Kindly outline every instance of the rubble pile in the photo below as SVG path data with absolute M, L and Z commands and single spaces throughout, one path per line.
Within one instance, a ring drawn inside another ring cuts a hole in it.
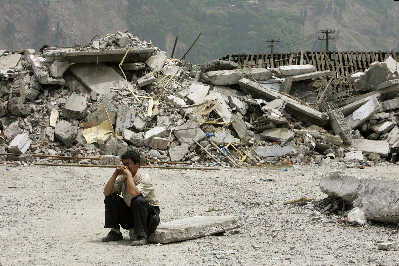
M 304 163 L 319 162 L 326 157 L 355 161 L 377 160 L 391 156 L 399 144 L 399 130 L 395 112 L 399 107 L 399 83 L 396 60 L 389 58 L 386 62 L 373 64 L 365 73 L 357 73 L 350 77 L 354 90 L 350 98 L 337 102 L 337 94 L 328 90 L 328 83 L 317 89 L 316 84 L 322 80 L 331 81 L 336 75 L 330 71 L 317 71 L 313 65 L 298 65 L 282 66 L 276 69 L 256 68 L 240 68 L 238 64 L 228 61 L 216 60 L 198 67 L 181 60 L 169 58 L 165 52 L 127 32 L 119 32 L 92 40 L 88 45 L 70 48 L 44 47 L 39 51 L 29 50 L 14 52 L 0 50 L 0 153 L 3 157 L 10 153 L 18 155 L 40 154 L 74 156 L 119 155 L 131 147 L 141 150 L 149 158 L 165 161 L 177 161 L 236 167 L 282 161 L 289 163 Z

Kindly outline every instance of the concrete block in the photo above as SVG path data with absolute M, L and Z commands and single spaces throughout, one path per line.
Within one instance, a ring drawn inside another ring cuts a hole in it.
M 186 106 L 186 102 L 181 98 L 177 97 L 173 95 L 169 95 L 168 97 L 167 95 L 167 100 L 175 107 L 182 107 Z
M 242 70 L 238 69 L 234 70 L 226 70 L 212 71 L 205 73 L 202 75 L 203 79 L 213 85 L 224 86 L 228 86 L 238 84 L 239 80 L 243 78 L 244 75 Z
M 345 155 L 344 159 L 350 161 L 354 160 L 359 161 L 363 161 L 364 159 L 364 157 L 362 151 L 353 151 L 345 153 Z
M 345 118 L 345 119 L 347 123 L 350 128 L 356 128 L 360 126 L 365 122 L 375 113 L 379 111 L 380 107 L 380 105 L 376 97 L 371 97 L 369 101 L 368 101 L 355 111 L 349 116 Z
M 396 99 L 393 99 L 385 101 L 381 104 L 382 106 L 382 111 L 387 111 L 385 112 L 389 111 L 399 109 L 399 98 L 394 98 Z
M 168 58 L 167 53 L 163 51 L 159 51 L 154 55 L 147 59 L 146 64 L 150 67 L 152 71 L 156 72 L 161 71 L 165 63 Z
M 297 153 L 296 149 L 292 146 L 291 145 L 285 146 L 275 145 L 271 145 L 273 146 L 259 146 L 255 148 L 255 152 L 258 156 L 263 158 L 272 157 L 280 157 L 288 155 L 292 155 Z
M 133 127 L 134 122 L 136 118 L 136 114 L 134 110 L 133 109 L 129 109 L 129 107 L 125 106 L 124 106 L 120 108 L 117 113 L 117 117 L 115 125 L 115 132 L 118 134 L 122 134 L 122 132 L 126 129 Z
M 145 132 L 144 136 L 144 140 L 147 142 L 148 141 L 152 138 L 157 137 L 165 137 L 169 136 L 169 131 L 164 127 L 155 127 Z
M 133 123 L 133 127 L 138 131 L 142 131 L 146 128 L 147 124 L 147 121 L 141 117 L 140 116 L 136 116 L 134 121 Z
M 156 80 L 156 79 L 153 73 L 151 73 L 153 72 L 149 73 L 142 77 L 137 80 L 137 83 L 140 88 L 153 84 Z
M 232 119 L 232 113 L 230 108 L 228 104 L 227 105 L 228 100 L 229 99 L 225 96 L 217 92 L 213 91 L 204 99 L 208 101 L 212 101 L 215 103 L 214 110 L 222 119 L 223 121 L 227 123 L 231 123 Z
M 66 146 L 70 148 L 73 144 L 77 135 L 77 127 L 74 126 L 68 122 L 64 120 L 60 120 L 57 124 L 55 128 L 55 138 Z
M 210 87 L 207 85 L 202 83 L 196 82 L 194 82 L 190 85 L 187 97 L 190 100 L 195 104 L 201 104 L 206 101 L 206 97 L 208 94 Z
M 16 136 L 11 142 L 8 147 L 8 151 L 11 153 L 18 154 L 24 154 L 29 148 L 32 141 L 30 139 L 28 134 L 27 133 L 23 133 Z
M 276 142 L 285 143 L 293 139 L 295 135 L 293 132 L 286 128 L 276 128 L 272 129 L 269 129 L 264 131 L 260 134 L 262 138 L 271 141 Z
M 192 122 L 188 122 L 176 128 L 175 127 L 174 134 L 177 139 L 178 139 L 181 144 L 187 144 L 191 145 L 191 144 L 195 143 L 195 141 L 199 142 L 200 141 L 204 138 L 206 137 L 205 133 L 202 131 L 198 124 Z
M 353 139 L 352 141 L 352 145 L 354 149 L 365 152 L 377 153 L 385 156 L 389 154 L 390 153 L 390 149 L 389 144 L 387 141 L 377 140 L 357 139 Z
M 183 241 L 223 233 L 227 231 L 235 229 L 239 227 L 238 221 L 235 217 L 227 216 L 196 216 L 194 217 L 186 218 L 165 223 L 161 223 L 154 234 L 152 234 L 149 240 L 152 243 L 159 243 L 164 244 Z
M 399 196 L 399 182 L 393 179 L 383 178 L 370 178 L 362 176 L 350 176 L 339 172 L 335 172 L 328 175 L 323 176 L 320 182 L 320 190 L 330 197 L 338 197 L 352 204 L 354 208 L 357 208 L 364 213 L 364 217 L 368 220 L 397 224 L 399 221 L 399 208 L 397 207 L 397 203 Z
M 241 116 L 238 115 L 234 115 L 232 119 L 232 126 L 236 132 L 240 139 L 240 140 L 244 142 L 248 142 L 251 138 L 251 137 L 248 130 L 244 120 L 243 120 Z
M 153 137 L 148 140 L 144 142 L 150 147 L 157 150 L 166 150 L 169 148 L 171 141 L 169 138 Z
M 54 61 L 49 67 L 50 75 L 55 78 L 62 78 L 64 74 L 69 68 L 73 63 L 72 63 L 65 61 Z
M 303 104 L 297 101 L 292 98 L 278 92 L 274 90 L 265 88 L 257 83 L 245 78 L 239 81 L 240 87 L 244 90 L 253 95 L 261 97 L 267 100 L 271 100 L 280 99 L 286 102 L 287 111 L 296 116 L 300 119 L 304 121 L 311 121 L 321 126 L 327 124 L 329 120 L 327 115 L 316 110 L 309 106 Z
M 373 62 L 365 72 L 365 75 L 361 77 L 359 81 L 361 87 L 368 90 L 373 89 L 373 90 L 377 89 L 378 85 L 384 82 L 389 79 L 390 72 L 385 62 Z
M 70 67 L 70 69 L 74 76 L 88 88 L 92 92 L 94 92 L 100 95 L 105 95 L 110 94 L 112 88 L 120 89 L 127 86 L 127 82 L 111 67 L 107 66 L 103 64 L 77 64 Z
M 87 102 L 87 98 L 84 96 L 77 94 L 72 94 L 67 100 L 64 107 L 64 115 L 69 118 L 76 119 L 82 119 L 86 116 Z
M 19 54 L 8 54 L 10 55 L 0 56 L 0 71 L 4 71 L 17 67 L 18 64 L 22 56 Z
M 244 70 L 244 74 L 245 76 L 249 76 L 252 79 L 259 81 L 266 81 L 272 78 L 272 74 L 271 70 L 264 68 L 250 68 Z
M 122 133 L 123 139 L 130 144 L 136 147 L 141 147 L 145 145 L 144 138 L 144 133 L 142 132 L 136 133 L 127 129 L 124 129 Z
M 122 140 L 119 139 L 115 137 L 111 136 L 106 142 L 105 144 L 100 144 L 99 146 L 103 154 L 108 155 L 114 155 L 119 156 L 126 152 L 128 148 L 128 144 Z
M 201 70 L 203 73 L 211 71 L 226 70 L 231 70 L 239 68 L 239 64 L 232 61 L 220 60 L 214 60 L 202 65 L 201 66 Z
M 313 72 L 317 71 L 316 67 L 312 65 L 289 65 L 287 66 L 280 66 L 278 69 L 279 72 L 284 76 L 292 76 L 304 74 Z
M 375 125 L 371 128 L 375 133 L 382 134 L 389 132 L 395 125 L 392 121 L 386 121 Z
M 189 146 L 191 145 L 185 144 L 181 144 L 183 145 L 173 147 L 169 149 L 169 154 L 171 162 L 172 161 L 181 161 L 189 152 Z

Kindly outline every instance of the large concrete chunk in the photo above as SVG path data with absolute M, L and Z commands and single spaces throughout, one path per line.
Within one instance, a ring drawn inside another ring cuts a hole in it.
M 29 149 L 31 142 L 27 133 L 23 133 L 16 136 L 11 142 L 8 147 L 8 151 L 15 154 L 23 154 Z
M 49 85 L 65 85 L 65 80 L 61 78 L 55 78 L 51 77 L 48 69 L 46 65 L 45 66 L 46 59 L 40 56 L 35 55 L 35 51 L 33 50 L 27 49 L 29 50 L 25 50 L 25 54 L 24 54 L 26 59 L 31 65 L 33 71 L 36 78 L 39 82 L 40 84 Z
M 316 110 L 309 106 L 300 103 L 292 98 L 278 92 L 274 90 L 265 88 L 259 84 L 248 79 L 245 78 L 239 81 L 239 83 L 241 88 L 247 91 L 255 96 L 259 96 L 268 100 L 280 99 L 286 102 L 287 109 L 294 115 L 296 115 L 301 119 L 305 121 L 312 121 L 317 124 L 322 126 L 328 123 L 328 117 L 327 115 Z
M 159 243 L 164 244 L 183 241 L 212 235 L 217 234 L 223 233 L 227 231 L 235 229 L 239 227 L 238 221 L 235 217 L 225 216 L 197 216 L 193 217 L 177 220 L 165 223 L 161 223 L 154 234 L 152 234 L 149 240 L 152 243 Z
M 386 141 L 375 140 L 359 139 L 353 139 L 352 142 L 352 146 L 357 150 L 366 152 L 377 153 L 383 155 L 388 155 L 390 151 L 389 143 Z
M 362 89 L 363 88 L 368 90 L 371 89 L 376 89 L 378 85 L 384 82 L 389 79 L 390 72 L 385 62 L 373 62 L 365 72 L 365 75 L 360 78 L 359 83 Z
M 64 113 L 67 117 L 71 118 L 80 119 L 84 118 L 86 116 L 87 100 L 85 96 L 80 95 L 76 94 L 72 94 L 68 99 L 65 105 L 64 109 Z
M 371 129 L 376 133 L 381 134 L 383 134 L 390 131 L 395 125 L 392 121 L 386 121 L 381 123 L 380 123 L 373 126 L 372 127 Z
M 388 142 L 391 148 L 399 148 L 399 129 L 396 125 L 389 133 L 387 139 Z
M 290 65 L 286 66 L 280 66 L 278 70 L 284 76 L 292 76 L 304 74 L 314 72 L 316 71 L 316 67 L 312 65 Z
M 389 70 L 392 74 L 398 73 L 399 71 L 399 63 L 391 56 L 390 56 L 383 62 L 385 62 Z
M 103 64 L 76 64 L 78 65 L 73 65 L 70 69 L 77 79 L 81 81 L 89 90 L 98 94 L 103 95 L 109 94 L 111 92 L 111 88 L 119 88 L 127 86 L 126 81 L 111 67 L 107 66 Z
M 335 172 L 323 177 L 320 182 L 320 189 L 330 197 L 337 197 L 349 202 L 352 203 L 354 208 L 359 208 L 359 211 L 363 212 L 366 219 L 376 221 L 394 223 L 399 223 L 399 207 L 397 203 L 399 198 L 399 182 L 395 180 L 384 179 L 382 178 L 374 179 L 362 177 L 349 176 L 339 172 Z
M 192 123 L 193 122 L 188 122 L 176 128 L 175 127 L 174 134 L 181 144 L 192 144 L 196 142 L 194 141 L 199 141 L 206 137 L 205 133 L 202 131 L 198 124 Z
M 18 64 L 22 56 L 19 54 L 9 54 L 11 55 L 1 56 L 0 57 L 0 71 L 5 70 L 3 71 L 13 68 L 15 68 Z
M 314 80 L 319 79 L 323 77 L 326 77 L 333 76 L 334 73 L 331 71 L 319 71 L 315 72 L 292 76 L 286 78 L 283 83 L 284 90 L 289 93 L 291 89 L 293 83 L 296 82 L 307 80 Z
M 64 74 L 69 68 L 72 64 L 72 63 L 64 61 L 55 61 L 50 65 L 49 69 L 51 76 L 55 78 L 62 78 Z
M 63 120 L 62 120 L 57 123 L 57 124 L 55 128 L 55 138 L 66 146 L 71 147 L 72 146 L 77 134 L 77 127 L 74 126 L 68 122 Z
M 149 58 L 146 62 L 146 64 L 150 67 L 152 71 L 156 72 L 161 71 L 168 57 L 166 53 L 167 52 L 161 51 L 157 53 Z
M 242 141 L 244 142 L 248 142 L 251 138 L 251 137 L 248 130 L 244 120 L 243 120 L 241 116 L 237 115 L 234 115 L 233 117 L 232 126 L 241 140 Z
M 361 125 L 375 113 L 380 110 L 380 105 L 376 97 L 371 97 L 370 100 L 359 108 L 349 116 L 346 119 L 347 125 L 353 129 Z
M 293 132 L 286 128 L 273 128 L 275 129 L 271 129 L 263 131 L 260 135 L 265 139 L 270 141 L 274 141 L 282 143 L 284 143 L 292 139 L 295 135 Z
M 201 83 L 197 82 L 193 82 L 190 86 L 188 92 L 187 98 L 193 102 L 195 104 L 200 104 L 204 102 L 205 102 L 206 98 L 205 98 L 208 94 L 210 88 L 208 85 Z
M 243 77 L 243 73 L 241 69 L 238 69 L 234 70 L 229 70 L 211 71 L 204 74 L 203 75 L 204 80 L 214 85 L 224 86 L 228 86 L 238 84 L 239 80 Z
M 246 75 L 255 80 L 260 81 L 266 81 L 272 78 L 272 74 L 271 70 L 264 68 L 250 68 L 244 70 L 244 75 Z
M 206 100 L 215 102 L 214 103 L 214 110 L 224 122 L 229 123 L 232 121 L 232 113 L 230 108 L 226 101 L 228 101 L 227 97 L 217 92 L 213 91 L 206 97 Z

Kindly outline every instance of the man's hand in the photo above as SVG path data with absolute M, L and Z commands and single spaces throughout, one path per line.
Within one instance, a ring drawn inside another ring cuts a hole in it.
M 127 167 L 123 166 L 117 166 L 117 167 L 114 172 L 114 176 L 116 176 L 116 177 L 125 173 L 126 174 Z

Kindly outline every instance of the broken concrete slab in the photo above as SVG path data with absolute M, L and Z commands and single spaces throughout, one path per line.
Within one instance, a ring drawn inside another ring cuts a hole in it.
M 100 63 L 120 63 L 124 59 L 125 64 L 126 63 L 144 62 L 154 53 L 155 49 L 151 47 L 147 48 L 131 48 L 116 49 L 83 49 L 67 48 L 51 49 L 47 49 L 43 52 L 43 56 L 48 59 L 54 61 L 54 60 L 67 61 L 74 63 L 84 64 L 89 63 L 97 64 Z
M 201 104 L 205 102 L 206 100 L 206 96 L 207 96 L 210 89 L 210 86 L 207 85 L 199 82 L 193 82 L 190 86 L 188 92 L 187 98 L 193 102 L 195 104 Z
M 18 134 L 11 142 L 8 147 L 8 151 L 11 153 L 18 154 L 24 154 L 28 150 L 30 146 L 32 141 L 30 139 L 28 134 L 26 133 L 22 133 L 24 134 Z
M 156 72 L 161 71 L 165 63 L 168 58 L 167 53 L 163 51 L 159 51 L 154 55 L 147 59 L 146 64 L 150 67 L 152 71 Z
M 112 67 L 107 66 L 103 64 L 77 64 L 70 67 L 70 69 L 74 76 L 80 81 L 91 91 L 101 95 L 105 95 L 110 94 L 112 88 L 120 89 L 127 86 L 127 82 L 123 78 L 123 77 L 116 72 Z
M 266 81 L 272 78 L 272 74 L 271 70 L 264 68 L 251 68 L 247 69 L 243 69 L 243 76 L 245 76 L 258 81 Z
M 191 217 L 160 224 L 155 232 L 150 237 L 149 241 L 152 243 L 159 243 L 164 244 L 183 241 L 223 233 L 227 231 L 235 229 L 239 227 L 238 221 L 235 217 L 227 216 L 194 216 L 196 217 Z
M 380 104 L 376 97 L 371 97 L 368 101 L 355 111 L 349 116 L 345 118 L 345 119 L 347 123 L 350 128 L 356 128 L 360 126 L 371 117 L 374 113 L 378 112 L 380 108 Z
M 211 101 L 215 104 L 214 106 L 214 110 L 225 123 L 231 123 L 232 119 L 232 113 L 230 108 L 228 104 L 227 105 L 228 98 L 221 94 L 217 92 L 213 91 L 211 91 L 207 97 L 204 99 L 207 101 Z
M 243 76 L 243 71 L 239 69 L 235 69 L 237 70 L 227 70 L 211 71 L 203 74 L 202 77 L 203 79 L 213 85 L 224 86 L 228 86 L 238 84 L 238 82 Z
M 206 135 L 201 129 L 198 124 L 189 121 L 182 125 L 175 128 L 173 132 L 175 136 L 181 144 L 187 144 L 191 145 L 192 144 L 196 142 L 194 141 L 200 142 L 204 137 L 205 139 Z
M 65 80 L 61 78 L 55 78 L 51 77 L 48 69 L 45 65 L 46 59 L 40 56 L 35 55 L 35 51 L 30 49 L 24 51 L 24 56 L 31 66 L 35 76 L 39 83 L 45 85 L 61 85 L 61 86 L 65 85 Z
M 280 99 L 286 102 L 287 110 L 292 114 L 298 116 L 298 118 L 307 121 L 312 121 L 318 125 L 324 126 L 329 120 L 327 115 L 316 110 L 309 106 L 303 104 L 285 95 L 271 89 L 268 89 L 263 87 L 257 83 L 252 81 L 248 79 L 243 79 L 239 81 L 239 83 L 241 88 L 247 91 L 255 96 L 259 96 L 265 99 L 269 100 Z
M 278 142 L 283 143 L 285 143 L 293 139 L 295 135 L 293 132 L 286 128 L 276 128 L 272 129 L 269 129 L 264 131 L 260 134 L 262 138 L 263 138 L 266 140 Z
M 233 115 L 232 120 L 232 126 L 236 132 L 240 139 L 243 143 L 247 142 L 251 139 L 251 135 L 250 135 L 244 120 L 243 120 L 241 116 L 237 115 Z
M 359 85 L 364 89 L 369 90 L 373 89 L 377 89 L 378 85 L 384 82 L 389 79 L 390 72 L 385 62 L 375 62 L 371 64 L 370 64 L 369 68 L 365 71 L 365 75 L 361 77 L 359 81 Z
M 391 121 L 386 121 L 375 125 L 371 127 L 372 131 L 376 132 L 374 133 L 383 134 L 389 132 L 395 125 L 396 124 Z
M 202 65 L 201 66 L 201 72 L 206 73 L 204 72 L 223 70 L 232 70 L 236 69 L 240 67 L 238 63 L 232 61 L 220 60 L 214 60 Z
M 18 63 L 19 63 L 22 56 L 21 54 L 8 54 L 10 55 L 0 56 L 0 71 L 4 71 L 17 67 Z
M 283 87 L 285 92 L 290 93 L 292 86 L 293 83 L 296 82 L 307 80 L 314 80 L 319 79 L 325 77 L 330 77 L 334 75 L 334 73 L 333 72 L 328 70 L 329 71 L 320 71 L 304 74 L 287 77 L 282 84 L 282 88 Z
M 137 80 L 137 83 L 140 88 L 153 84 L 156 80 L 156 79 L 153 73 L 152 72 L 145 75 Z
M 383 62 L 385 62 L 388 68 L 392 75 L 397 74 L 398 74 L 399 70 L 399 63 L 391 56 L 390 56 Z
M 115 124 L 116 122 L 116 112 L 112 111 L 115 109 L 113 107 L 106 103 L 102 103 L 97 106 L 97 110 L 88 114 L 86 120 L 87 121 L 84 126 L 85 127 L 93 127 L 98 125 L 107 120 L 108 122 L 109 120 L 110 124 Z
M 83 119 L 87 114 L 86 115 L 87 103 L 87 99 L 85 96 L 77 94 L 72 94 L 67 100 L 64 107 L 64 116 L 69 118 L 76 119 Z
M 292 155 L 297 153 L 296 149 L 292 146 L 291 145 L 283 146 L 277 145 L 274 145 L 270 146 L 259 146 L 255 148 L 255 152 L 258 156 L 262 158 L 273 157 L 280 157 L 288 155 Z
M 137 130 L 138 131 L 142 131 L 146 128 L 147 124 L 147 121 L 145 119 L 138 115 L 139 116 L 136 116 L 134 121 L 133 124 L 133 128 Z
M 383 155 L 388 155 L 390 151 L 389 143 L 387 141 L 379 140 L 358 139 L 354 139 L 353 138 L 352 143 L 353 148 L 360 151 L 376 153 Z
M 186 144 L 181 144 L 183 145 L 173 147 L 169 149 L 169 154 L 171 162 L 172 161 L 180 161 L 189 153 L 189 149 L 190 145 Z
M 352 113 L 361 106 L 368 102 L 370 100 L 374 98 L 378 98 L 377 99 L 382 95 L 378 94 L 373 94 L 373 95 L 363 98 L 359 99 L 348 104 L 340 108 L 340 109 L 345 116 L 347 116 Z
M 57 78 L 62 78 L 64 74 L 69 68 L 72 64 L 72 63 L 64 61 L 55 61 L 49 66 L 49 70 L 52 77 Z
M 320 182 L 320 190 L 330 197 L 338 197 L 352 204 L 354 208 L 359 208 L 364 214 L 367 220 L 391 223 L 399 223 L 399 208 L 397 205 L 397 201 L 399 197 L 399 182 L 393 179 L 381 178 L 372 178 L 352 176 L 339 172 L 335 172 L 328 175 L 323 176 Z
M 248 104 L 243 101 L 237 97 L 235 96 L 230 96 L 228 97 L 229 101 L 229 104 L 232 109 L 238 111 L 240 114 L 245 115 L 247 112 L 248 108 Z
M 55 138 L 66 146 L 70 148 L 73 144 L 77 135 L 77 130 L 78 128 L 74 126 L 70 123 L 64 120 L 60 120 L 56 125 L 54 135 L 55 133 Z
M 316 67 L 312 65 L 288 65 L 286 66 L 280 66 L 278 69 L 279 72 L 284 76 L 293 76 L 298 75 L 305 74 L 317 71 Z
M 115 155 L 119 156 L 126 152 L 128 148 L 128 144 L 118 138 L 111 136 L 106 142 L 105 144 L 100 144 L 99 146 L 103 154 L 108 155 Z

